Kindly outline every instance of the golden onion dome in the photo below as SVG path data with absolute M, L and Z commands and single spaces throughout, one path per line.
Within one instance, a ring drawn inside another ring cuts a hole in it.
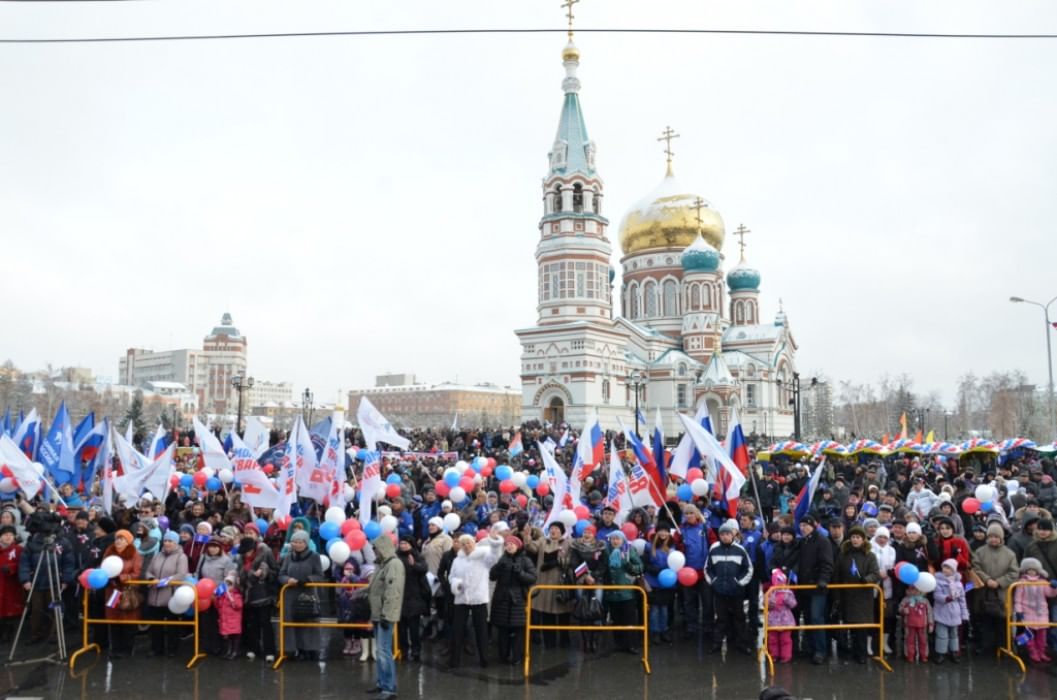
M 562 54 L 563 61 L 578 61 L 580 57 L 580 53 L 570 37 L 570 40 L 564 48 Z
M 701 235 L 717 251 L 722 249 L 725 236 L 725 227 L 721 215 L 705 200 L 683 188 L 670 172 L 657 188 L 631 208 L 624 217 L 620 227 L 619 240 L 624 255 L 629 255 L 653 248 L 664 248 L 682 250 L 688 246 L 697 238 L 699 227 L 697 219 L 697 204 L 700 199 Z

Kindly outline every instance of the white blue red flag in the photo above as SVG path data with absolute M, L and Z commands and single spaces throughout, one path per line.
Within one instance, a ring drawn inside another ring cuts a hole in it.
M 713 459 L 717 465 L 717 483 L 722 483 L 722 500 L 726 501 L 728 514 L 732 517 L 736 516 L 738 499 L 746 479 L 725 449 L 715 438 L 696 422 L 682 414 L 678 415 L 686 430 L 691 436 L 698 450 L 704 457 Z

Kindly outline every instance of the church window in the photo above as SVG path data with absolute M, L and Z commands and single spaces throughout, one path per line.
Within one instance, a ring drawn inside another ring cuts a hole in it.
M 756 408 L 756 386 L 752 384 L 746 384 L 746 403 L 747 407 L 752 408 Z
M 604 403 L 608 404 L 610 400 L 610 380 L 606 379 L 602 381 L 602 398 Z
M 686 365 L 681 363 L 678 366 L 677 372 L 680 377 L 686 376 L 687 369 Z
M 562 194 L 561 190 L 560 185 L 555 187 L 554 196 L 554 207 L 553 211 L 556 213 L 562 211 Z
M 575 213 L 583 213 L 583 207 L 584 199 L 582 185 L 578 183 L 574 185 L 573 192 L 573 209 Z
M 684 384 L 677 384 L 677 401 L 679 407 L 687 407 L 687 386 Z
M 677 283 L 673 280 L 666 280 L 663 285 L 664 293 L 664 316 L 669 317 L 673 317 L 679 314 L 678 306 Z
M 653 281 L 649 281 L 644 286 L 644 298 L 645 316 L 648 318 L 656 317 L 658 312 L 657 304 L 656 285 Z
M 691 286 L 691 309 L 696 310 L 700 310 L 701 306 L 701 300 L 700 285 L 695 284 Z
M 629 316 L 633 321 L 639 317 L 639 308 L 638 285 L 633 283 L 629 290 Z
M 754 305 L 748 303 L 747 308 L 747 323 L 752 324 L 756 322 L 755 317 L 755 312 L 754 314 L 755 309 Z
M 744 323 L 744 312 L 742 303 L 738 302 L 735 306 L 735 322 L 739 324 Z
M 600 215 L 602 212 L 602 196 L 594 190 L 593 205 L 593 210 L 595 213 Z

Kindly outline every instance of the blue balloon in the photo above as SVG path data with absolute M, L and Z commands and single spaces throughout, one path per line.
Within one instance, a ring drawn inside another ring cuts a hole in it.
M 482 456 L 477 456 L 473 461 L 471 465 L 474 470 L 478 472 L 485 466 L 487 465 L 487 459 Z
M 386 479 L 386 484 L 394 484 L 398 485 L 402 483 L 401 476 L 395 473 L 391 473 Z
M 461 475 L 456 472 L 452 471 L 445 474 L 444 479 L 445 484 L 450 488 L 454 488 L 458 486 L 460 481 Z
M 87 579 L 88 584 L 91 589 L 96 590 L 104 588 L 109 582 L 109 578 L 105 572 L 101 569 L 92 569 L 89 573 Z
M 578 520 L 574 525 L 574 535 L 577 537 L 581 537 L 585 529 L 591 524 L 589 520 Z
M 382 530 L 380 524 L 375 521 L 370 521 L 362 528 L 369 542 L 372 541 L 382 534 Z
M 533 474 L 527 477 L 526 483 L 529 488 L 533 490 L 538 486 L 540 480 L 538 476 Z
M 676 585 L 678 578 L 676 572 L 671 569 L 666 568 L 658 574 L 658 581 L 663 588 L 671 588 Z
M 980 508 L 982 512 L 987 513 L 991 512 L 993 509 L 993 503 L 990 501 L 985 501 L 980 503 Z
M 500 465 L 496 467 L 494 474 L 499 481 L 505 481 L 509 479 L 513 476 L 513 469 L 508 465 Z
M 689 502 L 693 500 L 693 493 L 689 484 L 683 483 L 677 488 L 677 497 L 679 501 Z
M 219 478 L 215 477 L 210 477 L 206 483 L 206 489 L 213 492 L 218 491 L 222 488 L 222 483 Z
M 357 460 L 362 461 L 366 461 L 368 455 L 368 451 L 364 448 L 360 448 L 357 452 Z
M 189 489 L 194 485 L 193 480 L 193 475 L 189 474 L 183 474 L 180 478 L 180 485 L 182 488 Z
M 340 536 L 340 526 L 334 523 L 328 521 L 320 525 L 319 530 L 320 538 L 325 541 L 329 541 Z
M 900 568 L 898 575 L 899 580 L 906 585 L 913 585 L 918 579 L 920 575 L 920 571 L 912 564 L 908 563 L 904 563 Z
M 267 531 L 268 527 L 268 522 L 262 518 L 257 518 L 256 525 L 262 537 Z

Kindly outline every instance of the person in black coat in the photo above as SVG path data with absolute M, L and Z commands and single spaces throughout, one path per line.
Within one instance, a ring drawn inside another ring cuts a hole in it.
M 506 537 L 504 544 L 504 553 L 490 571 L 490 580 L 495 582 L 491 603 L 491 621 L 498 629 L 498 651 L 500 661 L 515 665 L 521 662 L 524 652 L 524 628 L 526 624 L 525 608 L 528 591 L 536 581 L 535 565 L 524 552 L 521 538 L 511 535 Z
M 832 546 L 828 538 L 823 536 L 817 529 L 817 522 L 811 515 L 803 517 L 800 522 L 801 536 L 798 561 L 795 569 L 796 583 L 802 585 L 816 585 L 815 591 L 798 591 L 798 607 L 807 618 L 807 625 L 824 625 L 827 606 L 827 588 L 833 574 L 834 559 Z M 815 665 L 821 665 L 827 656 L 826 641 L 826 632 L 819 630 L 810 632 L 807 636 L 813 652 L 812 661 Z
M 799 555 L 799 542 L 796 538 L 796 530 L 790 526 L 783 526 L 780 531 L 780 541 L 774 545 L 766 570 L 770 571 L 776 568 L 781 570 L 787 579 L 798 563 Z
M 421 657 L 421 617 L 430 611 L 430 589 L 426 576 L 428 567 L 420 552 L 414 545 L 413 535 L 405 534 L 400 537 L 396 555 L 405 567 L 405 581 L 399 629 L 400 647 L 407 650 L 409 661 L 419 661 Z

